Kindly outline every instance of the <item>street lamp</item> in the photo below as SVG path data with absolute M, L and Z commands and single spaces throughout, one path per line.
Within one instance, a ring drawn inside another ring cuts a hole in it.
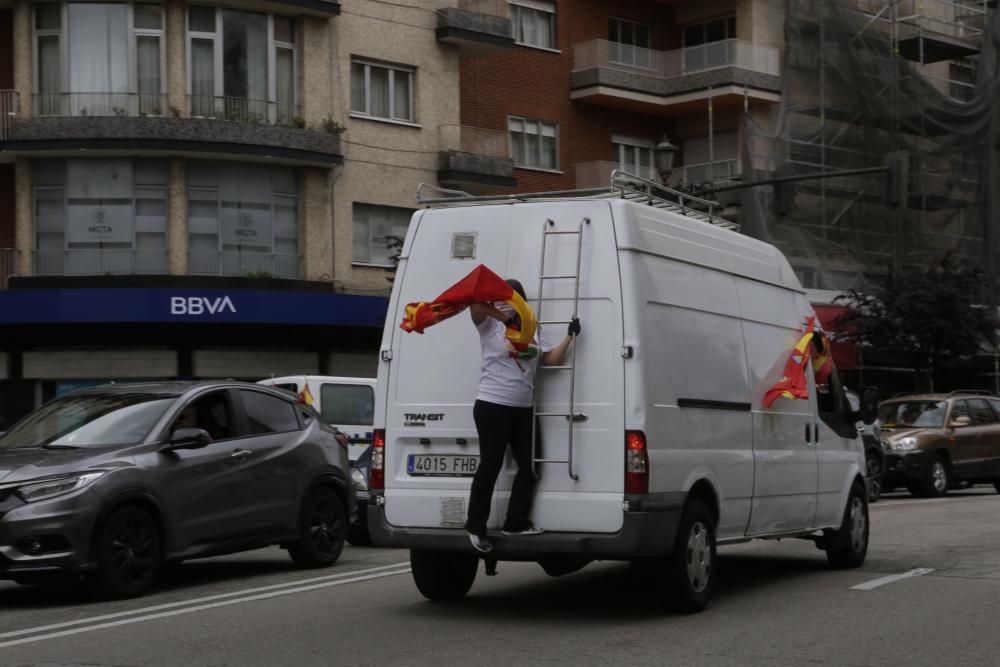
M 664 134 L 660 142 L 654 147 L 653 151 L 656 169 L 660 177 L 663 184 L 666 184 L 668 178 L 672 171 L 676 155 L 679 149 Z

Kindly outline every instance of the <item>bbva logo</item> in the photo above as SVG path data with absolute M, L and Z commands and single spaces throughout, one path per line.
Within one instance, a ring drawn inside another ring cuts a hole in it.
M 237 311 L 229 296 L 212 298 L 204 297 L 192 297 L 172 296 L 171 301 L 171 315 L 191 315 L 214 314 L 226 312 L 236 313 Z

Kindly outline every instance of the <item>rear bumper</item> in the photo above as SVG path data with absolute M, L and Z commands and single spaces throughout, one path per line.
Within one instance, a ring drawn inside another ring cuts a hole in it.
M 617 533 L 594 533 L 550 532 L 531 536 L 506 536 L 497 531 L 490 531 L 489 538 L 495 548 L 490 555 L 498 560 L 534 560 L 555 555 L 611 560 L 625 560 L 668 555 L 672 549 L 683 508 L 672 505 L 655 511 L 630 511 L 624 513 L 622 527 Z M 412 549 L 480 554 L 473 549 L 465 530 L 461 528 L 408 528 L 393 526 L 386 521 L 383 505 L 370 504 L 367 510 L 369 531 L 374 544 L 381 546 L 407 547 Z

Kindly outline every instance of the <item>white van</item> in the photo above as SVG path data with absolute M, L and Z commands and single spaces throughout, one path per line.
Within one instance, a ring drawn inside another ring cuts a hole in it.
M 371 378 L 301 375 L 265 379 L 257 383 L 289 390 L 297 394 L 305 401 L 307 386 L 312 406 L 318 411 L 324 420 L 346 434 L 349 440 L 349 459 L 355 461 L 372 441 L 376 380 Z
M 525 284 L 528 300 L 559 339 L 576 307 L 584 330 L 577 340 L 573 370 L 539 368 L 535 400 L 541 436 L 535 444 L 538 480 L 531 519 L 545 534 L 534 536 L 502 536 L 500 530 L 516 468 L 509 456 L 495 489 L 489 527 L 494 550 L 486 557 L 488 572 L 497 560 L 537 561 L 550 575 L 566 574 L 596 559 L 633 561 L 648 568 L 650 587 L 673 608 L 694 612 L 707 604 L 716 576 L 715 546 L 759 538 L 800 537 L 814 540 L 835 567 L 858 567 L 867 555 L 868 527 L 863 453 L 835 372 L 821 388 L 809 374 L 809 400 L 780 399 L 767 410 L 761 405 L 764 394 L 778 379 L 812 309 L 788 262 L 776 248 L 723 227 L 725 221 L 653 199 L 641 203 L 622 197 L 528 197 L 420 210 L 413 215 L 397 270 L 383 336 L 379 369 L 369 529 L 376 544 L 409 547 L 415 584 L 428 599 L 458 599 L 471 588 L 479 561 L 462 526 L 478 449 L 472 410 L 479 377 L 480 341 L 468 314 L 462 313 L 417 335 L 399 329 L 406 303 L 429 300 L 481 264 Z

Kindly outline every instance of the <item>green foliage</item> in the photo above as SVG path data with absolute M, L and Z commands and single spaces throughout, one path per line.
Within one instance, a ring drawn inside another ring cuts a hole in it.
M 322 121 L 322 126 L 323 130 L 332 134 L 339 135 L 343 133 L 346 128 L 331 117 L 328 117 Z
M 982 352 L 984 345 L 996 348 L 998 320 L 995 308 L 987 305 L 989 283 L 983 271 L 974 267 L 958 266 L 946 258 L 936 265 L 924 270 L 906 270 L 872 280 L 871 288 L 860 290 L 852 289 L 836 298 L 849 306 L 846 314 L 837 322 L 838 338 L 854 341 L 864 350 L 880 353 L 914 355 L 919 367 L 934 369 L 935 359 L 951 357 L 968 358 Z

